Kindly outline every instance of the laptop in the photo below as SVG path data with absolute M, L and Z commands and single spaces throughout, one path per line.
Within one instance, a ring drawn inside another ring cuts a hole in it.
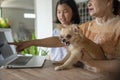
M 45 61 L 46 57 L 44 56 L 24 56 L 18 55 L 14 45 L 10 45 L 7 43 L 8 41 L 11 42 L 12 41 L 13 42 L 12 34 L 10 30 L 2 30 L 4 31 L 0 31 L 0 67 L 11 68 L 31 68 L 42 67 Z

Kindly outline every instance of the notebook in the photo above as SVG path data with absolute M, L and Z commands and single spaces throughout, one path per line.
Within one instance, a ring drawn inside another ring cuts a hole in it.
M 10 45 L 6 42 L 11 41 L 9 42 L 13 41 L 11 30 L 5 30 L 1 31 L 0 29 L 0 65 L 1 67 L 10 68 L 31 68 L 38 67 L 42 67 L 46 59 L 46 57 L 44 56 L 18 56 L 18 54 L 17 53 L 14 45 Z

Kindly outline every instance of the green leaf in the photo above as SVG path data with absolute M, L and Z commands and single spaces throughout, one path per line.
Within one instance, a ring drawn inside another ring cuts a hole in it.
M 38 50 L 37 46 L 31 46 L 31 47 L 24 49 L 21 53 L 25 55 L 25 54 L 38 55 L 39 55 L 39 52 L 42 56 L 46 56 L 48 53 L 48 49 L 45 49 L 45 50 L 41 48 Z M 32 40 L 35 40 L 36 38 L 35 33 L 32 33 Z M 20 42 L 17 40 L 15 40 L 15 42 Z M 24 41 L 26 40 L 21 40 Z

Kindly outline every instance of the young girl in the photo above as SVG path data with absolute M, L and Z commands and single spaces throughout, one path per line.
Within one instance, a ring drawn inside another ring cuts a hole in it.
M 55 28 L 53 32 L 53 37 L 46 38 L 42 39 L 39 39 L 28 41 L 16 43 L 14 44 L 18 47 L 16 48 L 18 52 L 24 50 L 24 49 L 34 45 L 35 46 L 50 47 L 55 47 L 53 48 L 52 48 L 49 54 L 51 60 L 54 61 L 59 61 L 63 59 L 66 55 L 67 51 L 66 53 L 66 48 L 65 50 L 63 43 L 62 45 L 59 39 L 60 31 L 58 28 Z M 57 18 L 56 23 L 58 24 L 62 24 L 65 28 L 67 25 L 74 24 L 78 24 L 80 23 L 80 19 L 78 11 L 78 8 L 74 0 L 58 0 L 56 7 L 56 20 Z

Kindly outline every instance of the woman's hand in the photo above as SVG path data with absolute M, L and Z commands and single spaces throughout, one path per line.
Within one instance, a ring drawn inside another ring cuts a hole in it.
M 8 44 L 13 45 L 17 46 L 16 47 L 17 52 L 23 51 L 24 49 L 29 47 L 33 45 L 32 44 L 30 41 L 22 41 L 20 42 L 8 42 Z

